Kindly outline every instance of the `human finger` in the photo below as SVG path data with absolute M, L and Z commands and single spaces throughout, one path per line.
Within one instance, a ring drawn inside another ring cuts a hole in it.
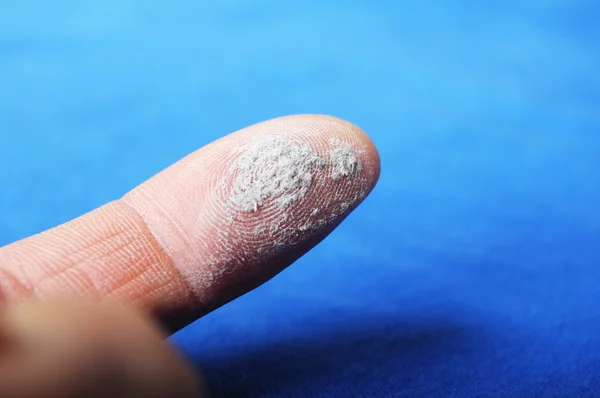
M 136 188 L 122 198 L 64 225 L 0 249 L 0 300 L 14 304 L 35 296 L 43 299 L 65 294 L 124 300 L 153 311 L 171 327 L 177 328 L 268 280 L 309 250 L 337 226 L 371 191 L 379 176 L 379 157 L 370 139 L 358 127 L 337 118 L 313 115 L 280 118 L 248 127 L 201 148 Z
M 112 397 L 193 398 L 202 396 L 202 388 L 198 377 L 192 369 L 165 340 L 165 335 L 150 317 L 133 308 L 106 302 L 77 301 L 28 302 L 6 308 L 0 316 L 0 396 L 4 398 L 59 398 L 80 397 L 99 398 Z

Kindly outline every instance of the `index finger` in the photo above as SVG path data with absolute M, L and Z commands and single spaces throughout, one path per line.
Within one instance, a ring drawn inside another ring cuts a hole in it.
M 379 157 L 371 141 L 359 128 L 347 122 L 327 116 L 305 115 L 280 118 L 248 127 L 210 144 L 181 160 L 136 188 L 122 198 L 66 224 L 0 249 L 0 301 L 16 303 L 33 297 L 43 299 L 59 295 L 104 297 L 132 302 L 157 314 L 170 328 L 177 328 L 265 282 L 309 250 L 337 226 L 371 191 L 379 176 Z

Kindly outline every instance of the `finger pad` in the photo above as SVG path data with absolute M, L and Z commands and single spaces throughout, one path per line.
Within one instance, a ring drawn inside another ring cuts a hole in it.
M 379 157 L 369 138 L 357 126 L 329 116 L 305 115 L 275 119 L 246 128 L 197 151 L 128 194 L 124 200 L 139 212 L 156 238 L 203 305 L 219 304 L 236 296 L 274 275 L 321 240 L 345 218 L 372 190 L 379 176 Z

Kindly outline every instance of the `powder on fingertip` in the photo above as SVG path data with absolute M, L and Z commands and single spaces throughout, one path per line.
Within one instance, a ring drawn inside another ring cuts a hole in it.
M 348 144 L 343 142 L 336 138 L 331 138 L 330 143 L 332 149 L 330 150 L 329 159 L 331 167 L 331 177 L 333 180 L 337 180 L 355 173 L 362 171 L 363 166 L 357 155 L 357 152 Z
M 327 161 L 325 161 L 310 147 L 286 137 L 269 136 L 259 139 L 243 149 L 233 162 L 227 175 L 226 184 L 230 185 L 229 200 L 233 207 L 244 212 L 256 212 L 268 202 L 272 202 L 283 211 L 306 196 L 318 172 L 327 166 L 329 178 L 336 180 L 361 172 L 364 168 L 358 156 L 365 150 L 357 150 L 350 145 L 336 138 L 331 138 Z M 254 231 L 255 236 L 265 233 L 276 234 L 282 220 L 271 220 L 270 225 L 257 225 Z M 321 210 L 314 207 L 310 213 L 311 218 L 318 216 Z M 351 206 L 350 202 L 341 206 L 342 213 Z
M 325 163 L 308 145 L 303 145 L 284 137 L 268 137 L 256 141 L 248 148 L 233 162 L 229 175 L 232 186 L 230 200 L 237 209 L 246 212 L 257 212 L 268 200 L 273 200 L 281 209 L 285 209 L 300 200 L 306 195 L 313 180 L 313 170 L 325 167 Z

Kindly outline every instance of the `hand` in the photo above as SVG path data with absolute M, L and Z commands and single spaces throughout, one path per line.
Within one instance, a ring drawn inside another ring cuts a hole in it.
M 163 339 L 170 333 L 270 279 L 313 247 L 332 231 L 371 191 L 379 177 L 379 157 L 371 141 L 360 129 L 346 122 L 327 116 L 294 116 L 268 121 L 239 131 L 196 151 L 119 199 L 66 224 L 0 249 L 0 375 L 0 397 L 198 397 L 202 388 L 193 371 Z

